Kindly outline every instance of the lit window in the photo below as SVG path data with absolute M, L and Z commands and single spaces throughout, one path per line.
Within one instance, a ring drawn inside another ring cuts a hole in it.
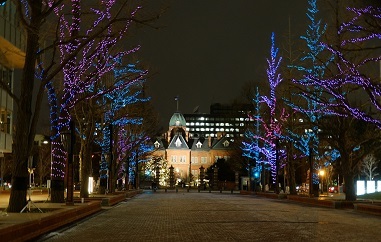
M 180 139 L 181 138 L 177 138 L 176 142 L 175 143 L 176 147 L 181 147 L 182 143 Z
M 160 146 L 160 144 L 157 140 L 154 144 L 155 148 L 159 148 Z
M 201 128 L 201 131 L 205 131 L 205 128 Z
M 199 140 L 198 143 L 196 145 L 197 148 L 201 148 L 202 146 L 202 144 Z
M 192 157 L 192 163 L 198 163 L 198 157 Z
M 224 126 L 224 123 L 220 123 L 220 126 Z

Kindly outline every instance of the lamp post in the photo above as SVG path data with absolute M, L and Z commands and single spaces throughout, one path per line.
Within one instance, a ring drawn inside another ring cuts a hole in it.
M 66 176 L 67 182 L 67 192 L 66 205 L 74 205 L 73 193 L 74 193 L 73 175 L 74 171 L 73 166 L 73 158 L 75 139 L 75 135 L 74 131 L 75 127 L 73 121 L 70 121 L 69 126 L 69 130 L 61 132 L 60 137 L 61 135 L 61 141 L 63 144 L 68 154 L 67 159 L 67 172 Z
M 320 187 L 321 185 L 321 194 L 323 194 L 324 184 L 324 178 L 325 172 L 322 168 L 319 172 L 321 183 Z
M 109 192 L 113 193 L 114 192 L 114 188 L 113 177 L 114 173 L 113 156 L 113 143 L 112 145 L 113 139 L 113 125 L 111 124 L 109 124 L 109 129 L 110 133 L 109 140 L 110 145 L 109 146 L 109 167 L 108 187 Z
M 313 180 L 312 182 L 313 176 L 313 166 L 312 153 L 312 149 L 313 148 L 309 147 L 309 166 L 310 170 L 309 177 L 309 196 L 312 197 L 313 197 Z

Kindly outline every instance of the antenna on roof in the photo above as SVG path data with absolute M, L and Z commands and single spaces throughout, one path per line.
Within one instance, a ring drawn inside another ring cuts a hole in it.
M 179 96 L 177 96 L 179 95 L 175 96 L 176 106 L 177 104 L 176 108 L 177 107 L 176 111 L 178 112 L 179 110 Z

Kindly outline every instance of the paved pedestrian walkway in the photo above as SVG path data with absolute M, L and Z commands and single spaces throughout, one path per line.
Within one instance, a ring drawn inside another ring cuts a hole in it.
M 268 199 L 256 196 L 246 196 L 227 193 L 167 192 L 146 192 L 129 200 L 67 228 L 51 233 L 40 239 L 40 241 L 145 241 L 375 241 L 381 239 L 381 220 L 379 216 L 358 213 L 353 210 L 344 210 L 314 207 L 293 202 L 286 200 Z

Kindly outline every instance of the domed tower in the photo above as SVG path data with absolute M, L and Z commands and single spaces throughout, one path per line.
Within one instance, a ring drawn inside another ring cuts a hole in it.
M 188 141 L 188 133 L 190 133 L 186 131 L 186 121 L 184 117 L 181 113 L 177 111 L 172 116 L 169 122 L 169 129 L 167 133 L 168 141 L 169 143 L 176 134 L 180 134 L 181 135 Z

